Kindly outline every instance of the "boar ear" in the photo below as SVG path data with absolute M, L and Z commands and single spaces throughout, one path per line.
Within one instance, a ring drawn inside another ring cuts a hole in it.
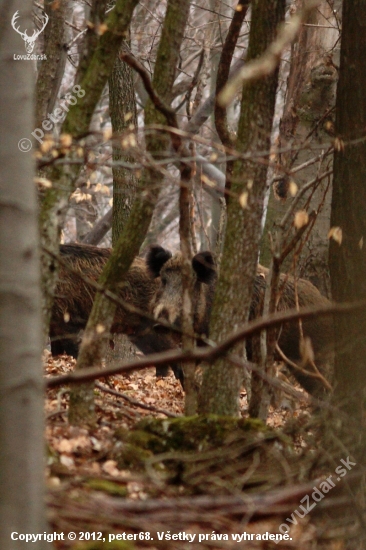
M 216 268 L 214 260 L 211 252 L 207 251 L 196 254 L 192 260 L 192 266 L 196 274 L 199 281 L 208 284 L 213 281 L 216 276 Z
M 146 258 L 146 263 L 149 270 L 154 277 L 158 277 L 161 269 L 166 262 L 173 256 L 169 251 L 158 245 L 154 245 L 150 247 L 150 248 Z

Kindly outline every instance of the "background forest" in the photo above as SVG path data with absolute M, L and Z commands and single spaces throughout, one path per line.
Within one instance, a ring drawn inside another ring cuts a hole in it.
M 39 536 L 36 548 L 230 548 L 240 544 L 248 548 L 361 549 L 365 547 L 364 422 L 366 375 L 366 263 L 363 238 L 366 230 L 365 69 L 366 49 L 366 0 L 165 0 L 43 0 L 0 0 L 0 538 L 2 549 L 21 549 L 30 544 L 19 534 L 52 532 L 65 537 Z

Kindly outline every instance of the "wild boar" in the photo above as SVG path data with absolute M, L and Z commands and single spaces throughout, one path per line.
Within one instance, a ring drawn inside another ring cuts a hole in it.
M 180 253 L 174 255 L 158 246 L 153 246 L 149 251 L 146 261 L 149 269 L 154 277 L 160 277 L 160 284 L 152 304 L 152 311 L 157 321 L 167 321 L 176 328 L 180 328 L 182 311 L 182 281 L 181 277 L 182 257 Z M 210 252 L 202 252 L 194 256 L 192 263 L 194 282 L 193 294 L 194 328 L 196 334 L 208 336 L 210 316 L 217 278 L 214 258 Z M 332 351 L 333 331 L 332 322 L 329 317 L 319 316 L 302 321 L 303 336 L 310 339 L 317 367 L 326 378 L 330 377 L 332 365 Z M 294 363 L 302 365 L 302 355 L 300 349 L 301 336 L 298 321 L 293 321 L 282 325 L 279 331 L 278 344 L 285 355 Z M 252 320 L 262 315 L 268 269 L 259 266 L 254 282 L 249 319 Z M 331 303 L 309 282 L 300 278 L 296 283 L 299 307 L 326 305 Z M 293 309 L 296 304 L 295 278 L 281 275 L 282 290 L 277 310 Z M 294 375 L 305 390 L 312 394 L 323 393 L 324 386 L 319 380 L 290 367 Z M 179 331 L 170 331 L 171 347 L 179 346 L 180 340 Z M 247 345 L 248 359 L 252 358 L 252 340 L 248 338 Z M 183 374 L 179 375 L 183 382 Z M 165 335 L 167 330 L 161 330 Z
M 111 249 L 79 244 L 60 245 L 60 256 L 61 260 L 51 317 L 50 328 L 51 351 L 54 356 L 65 353 L 77 358 L 79 345 L 79 332 L 84 329 L 91 311 L 96 290 L 87 280 L 97 281 L 111 254 Z M 147 354 L 169 349 L 163 335 L 159 336 L 154 332 L 152 320 L 143 315 L 150 313 L 150 303 L 158 288 L 160 283 L 159 279 L 152 277 L 143 259 L 137 258 L 133 263 L 127 275 L 126 281 L 119 289 L 118 296 L 126 303 L 128 307 L 118 306 L 111 331 L 118 334 L 122 333 L 128 335 L 130 339 L 143 353 Z M 162 376 L 166 374 L 168 367 L 163 367 L 157 370 L 157 374 Z M 128 306 L 138 309 L 142 314 L 132 311 Z

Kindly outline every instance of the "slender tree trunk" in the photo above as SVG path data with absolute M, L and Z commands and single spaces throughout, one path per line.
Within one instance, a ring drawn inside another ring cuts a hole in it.
M 231 188 L 232 195 L 228 205 L 228 217 L 225 243 L 220 272 L 211 319 L 211 337 L 218 342 L 245 322 L 248 318 L 254 278 L 257 264 L 266 182 L 267 167 L 265 163 L 237 160 L 234 166 Z M 241 109 L 236 147 L 240 153 L 269 150 L 278 75 L 277 69 L 273 75 L 245 85 L 242 94 Z M 237 415 L 239 410 L 239 394 L 243 377 L 242 369 L 230 365 L 223 359 L 206 369 L 200 396 L 199 408 L 201 412 L 209 412 L 227 415 Z M 248 60 L 259 57 L 274 39 L 279 22 L 284 18 L 285 0 L 259 0 L 252 2 L 252 13 L 248 55 Z M 235 347 L 235 352 L 242 356 L 244 351 L 244 344 Z
M 366 258 L 365 254 L 366 222 L 365 212 L 366 196 L 366 145 L 365 140 L 366 116 L 366 98 L 365 94 L 366 78 L 364 63 L 366 52 L 366 3 L 360 0 L 345 0 L 343 4 L 343 16 L 340 73 L 337 92 L 336 115 L 336 151 L 334 157 L 334 172 L 331 226 L 340 228 L 342 232 L 342 242 L 331 239 L 330 250 L 330 268 L 333 298 L 338 302 L 366 299 Z M 361 420 L 366 382 L 366 313 L 355 314 L 335 318 L 335 331 L 336 353 L 335 370 L 336 378 L 335 399 L 338 404 L 349 412 L 355 420 Z
M 137 114 L 132 69 L 117 56 L 109 81 L 110 112 L 113 134 L 113 160 L 134 163 L 134 155 L 124 152 L 132 148 L 136 140 L 137 120 Z M 112 234 L 112 246 L 116 243 L 123 230 L 130 213 L 136 194 L 138 180 L 134 172 L 122 167 L 115 167 L 113 171 L 113 211 Z
M 144 171 L 139 183 L 138 195 L 134 203 L 126 224 L 115 245 L 113 254 L 101 276 L 99 282 L 111 290 L 115 290 L 117 284 L 121 282 L 126 274 L 133 260 L 138 253 L 147 232 L 160 189 L 161 173 L 152 167 Z M 181 45 L 189 11 L 189 0 L 169 0 L 162 30 L 162 34 L 159 44 L 152 84 L 155 91 L 164 102 L 170 97 L 175 78 Z M 97 293 L 89 320 L 84 335 L 76 368 L 92 367 L 100 364 L 102 346 L 105 335 L 110 332 L 116 306 L 101 293 Z M 75 399 L 70 400 L 69 421 L 75 424 L 86 423 L 92 423 L 94 419 L 94 405 L 91 391 L 86 387 L 85 395 L 75 393 Z M 164 133 L 148 134 L 146 138 L 147 149 L 153 158 L 160 158 L 170 147 L 170 138 Z M 166 124 L 165 118 L 149 99 L 145 109 L 145 124 L 148 128 L 151 124 Z M 102 333 L 96 329 L 98 324 L 102 324 L 105 329 Z
M 34 127 L 33 110 L 33 85 L 34 68 L 30 61 L 13 61 L 13 54 L 24 54 L 24 41 L 12 29 L 10 23 L 12 15 L 19 9 L 22 27 L 30 29 L 34 26 L 31 19 L 32 1 L 17 0 L 12 2 L 0 1 L 0 12 L 8 24 L 2 32 L 0 48 L 0 73 L 5 84 L 0 87 L 0 125 L 2 129 L 0 136 L 0 412 L 0 533 L 1 547 L 6 550 L 24 549 L 28 547 L 27 542 L 11 540 L 10 534 L 15 531 L 19 533 L 43 533 L 45 529 L 43 494 L 44 470 L 42 353 L 42 336 L 39 249 L 36 196 L 36 189 L 33 181 L 34 167 L 31 153 L 20 150 L 22 138 L 29 136 Z M 36 547 L 47 548 L 48 543 L 40 541 Z
M 47 115 L 53 111 L 64 72 L 67 57 L 67 53 L 64 42 L 64 37 L 65 19 L 68 8 L 68 1 L 59 2 L 56 6 L 52 0 L 48 0 L 44 2 L 45 12 L 49 17 L 49 21 L 44 30 L 44 52 L 46 58 L 42 63 L 38 75 L 36 91 L 36 127 L 41 127 L 42 121 L 47 119 Z
M 70 107 L 61 131 L 77 139 L 80 135 L 87 134 L 94 111 L 107 82 L 122 41 L 129 27 L 133 12 L 139 0 L 117 0 L 114 9 L 110 11 L 105 21 L 107 30 L 99 36 L 94 32 L 93 37 L 96 41 L 94 49 L 89 52 L 88 63 L 82 61 L 79 67 L 77 78 L 79 82 L 77 92 L 73 92 L 76 103 Z M 80 171 L 79 165 L 72 164 L 63 166 L 54 166 L 46 176 L 55 184 L 51 188 L 47 189 L 43 195 L 40 213 L 40 224 L 42 251 L 42 277 L 44 328 L 45 338 L 48 334 L 53 294 L 57 277 L 57 267 L 53 258 L 47 252 L 57 253 L 61 228 L 63 224 L 70 194 L 74 191 L 74 186 Z
M 134 147 L 137 137 L 137 112 L 132 69 L 117 56 L 109 81 L 109 105 L 113 135 L 113 160 L 134 163 L 135 157 L 128 151 Z M 138 179 L 134 171 L 121 167 L 114 167 L 113 172 L 113 209 L 112 232 L 112 246 L 114 246 L 123 230 L 128 219 L 137 191 Z M 114 348 L 107 356 L 107 363 L 110 367 L 116 361 L 131 359 L 136 356 L 136 349 L 126 335 L 114 335 Z
M 289 207 L 292 197 L 288 189 L 289 180 L 293 180 L 299 188 L 315 178 L 321 173 L 332 168 L 332 156 L 328 156 L 315 162 L 289 176 L 292 170 L 319 156 L 323 145 L 323 154 L 329 147 L 329 143 L 334 133 L 334 116 L 336 83 L 338 76 L 336 68 L 339 63 L 339 51 L 336 47 L 340 32 L 337 17 L 332 8 L 336 6 L 326 0 L 322 0 L 317 8 L 310 11 L 306 21 L 306 25 L 302 25 L 297 39 L 291 47 L 290 69 L 283 116 L 280 124 L 279 147 L 282 152 L 278 157 L 278 163 L 281 169 L 276 174 L 280 180 L 275 183 L 276 195 L 271 190 L 265 228 L 263 235 L 261 250 L 261 263 L 267 266 L 271 259 L 271 243 L 267 233 L 274 230 L 274 225 L 282 218 Z M 328 237 L 330 218 L 331 189 L 327 178 L 318 183 L 316 189 L 312 188 L 304 196 L 297 206 L 298 211 L 305 208 L 319 212 L 313 229 L 303 248 L 300 258 L 297 260 L 300 276 L 308 279 L 319 288 L 324 295 L 330 296 L 328 260 Z M 288 270 L 291 266 L 293 258 L 291 253 L 283 263 L 282 270 Z M 295 0 L 296 9 L 302 8 L 306 0 Z

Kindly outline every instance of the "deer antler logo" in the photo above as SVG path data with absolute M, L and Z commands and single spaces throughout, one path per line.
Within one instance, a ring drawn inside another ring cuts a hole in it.
M 38 31 L 34 30 L 33 35 L 29 37 L 27 34 L 27 29 L 22 33 L 15 25 L 17 20 L 19 16 L 19 10 L 13 16 L 11 23 L 14 30 L 19 33 L 25 42 L 26 53 L 32 53 L 34 48 L 35 42 L 39 35 L 42 33 L 48 22 L 49 18 L 47 14 L 44 14 L 43 19 L 43 24 L 42 28 Z

